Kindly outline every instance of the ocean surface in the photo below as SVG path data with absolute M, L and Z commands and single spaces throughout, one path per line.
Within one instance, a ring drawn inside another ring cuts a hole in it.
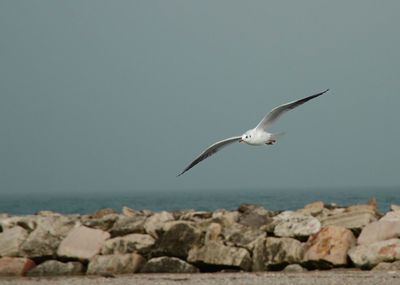
M 242 203 L 250 203 L 257 204 L 272 210 L 291 210 L 301 208 L 306 204 L 316 201 L 322 201 L 326 203 L 335 203 L 339 205 L 349 205 L 367 203 L 371 197 L 375 197 L 380 211 L 385 212 L 389 210 L 391 204 L 400 204 L 400 187 L 394 188 L 378 188 L 367 188 L 308 190 L 303 189 L 249 190 L 210 190 L 166 191 L 128 192 L 124 193 L 116 192 L 98 193 L 92 192 L 53 194 L 55 193 L 2 194 L 0 201 L 0 213 L 21 214 L 33 214 L 41 210 L 49 210 L 61 213 L 92 213 L 101 208 L 112 208 L 119 212 L 124 205 L 137 210 L 147 209 L 152 211 L 189 209 L 202 210 L 226 209 L 230 210 L 237 209 Z

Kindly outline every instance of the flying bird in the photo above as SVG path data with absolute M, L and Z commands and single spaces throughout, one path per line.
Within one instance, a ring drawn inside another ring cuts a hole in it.
M 271 110 L 259 123 L 256 127 L 245 132 L 243 135 L 231 137 L 217 142 L 213 144 L 206 149 L 197 157 L 179 174 L 176 176 L 180 176 L 202 161 L 214 154 L 226 146 L 236 142 L 243 143 L 250 145 L 258 146 L 263 145 L 274 145 L 277 141 L 277 139 L 284 133 L 270 133 L 266 131 L 282 114 L 299 106 L 310 100 L 320 96 L 330 90 L 326 89 L 325 91 L 294 101 L 278 106 Z

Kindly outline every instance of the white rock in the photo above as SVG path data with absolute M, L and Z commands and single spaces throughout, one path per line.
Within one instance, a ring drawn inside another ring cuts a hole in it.
M 66 237 L 61 243 L 59 247 L 57 252 L 58 256 L 73 258 L 84 259 L 89 259 L 99 253 L 105 242 L 110 236 L 110 234 L 101 230 L 88 228 L 84 226 L 80 226 L 70 231 Z

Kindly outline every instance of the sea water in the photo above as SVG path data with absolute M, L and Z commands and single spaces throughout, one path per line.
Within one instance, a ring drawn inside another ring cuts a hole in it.
M 264 189 L 252 190 L 204 190 L 182 190 L 178 191 L 164 190 L 118 192 L 114 191 L 98 192 L 83 192 L 77 193 L 72 191 L 68 193 L 45 193 L 3 194 L 0 200 L 0 213 L 21 214 L 33 214 L 42 210 L 49 210 L 65 214 L 72 213 L 92 213 L 101 208 L 112 208 L 119 212 L 125 206 L 138 210 L 148 209 L 154 211 L 165 210 L 169 211 L 186 209 L 207 210 L 225 209 L 230 210 L 236 209 L 243 203 L 257 204 L 271 210 L 291 210 L 301 208 L 306 204 L 316 201 L 322 201 L 326 203 L 334 203 L 342 206 L 367 203 L 370 198 L 376 198 L 379 210 L 384 213 L 389 210 L 391 204 L 400 204 L 400 187 L 387 188 L 373 187 L 369 188 L 335 189 L 282 189 L 268 190 Z

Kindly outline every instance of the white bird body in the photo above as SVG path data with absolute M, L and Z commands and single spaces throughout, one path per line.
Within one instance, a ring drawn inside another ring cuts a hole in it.
M 278 106 L 270 111 L 259 123 L 256 127 L 247 131 L 242 135 L 229 138 L 220 141 L 213 144 L 206 149 L 185 168 L 178 176 L 182 175 L 200 162 L 217 152 L 224 147 L 235 142 L 241 142 L 245 143 L 249 145 L 257 146 L 264 145 L 272 145 L 276 143 L 278 138 L 284 133 L 273 134 L 266 131 L 272 123 L 274 123 L 282 114 L 299 106 L 310 100 L 322 95 L 330 89 L 325 90 L 325 91 L 294 101 Z

